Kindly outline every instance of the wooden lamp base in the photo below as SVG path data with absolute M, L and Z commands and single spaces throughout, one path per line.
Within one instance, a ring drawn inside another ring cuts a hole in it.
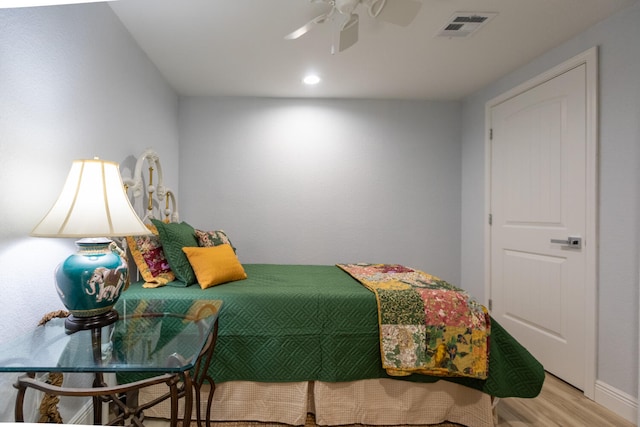
M 99 315 L 87 317 L 77 317 L 73 315 L 69 315 L 65 320 L 65 326 L 67 334 L 70 334 L 82 330 L 87 330 L 99 328 L 109 325 L 117 321 L 119 317 L 118 312 L 112 309 L 109 311 Z

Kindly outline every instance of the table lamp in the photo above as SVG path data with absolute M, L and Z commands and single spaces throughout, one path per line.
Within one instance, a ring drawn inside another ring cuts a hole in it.
M 65 323 L 68 332 L 99 327 L 114 323 L 118 318 L 118 313 L 113 308 L 122 291 L 129 285 L 129 275 L 125 252 L 109 238 L 150 234 L 149 230 L 137 216 L 126 194 L 117 163 L 94 158 L 90 160 L 74 160 L 61 193 L 53 206 L 31 233 L 34 237 L 80 238 L 75 242 L 78 250 L 59 265 L 54 273 L 57 293 L 70 314 Z

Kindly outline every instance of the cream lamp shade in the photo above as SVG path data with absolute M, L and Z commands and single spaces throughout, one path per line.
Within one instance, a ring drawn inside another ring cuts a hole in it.
M 30 234 L 37 237 L 67 237 L 72 238 L 129 236 L 150 234 L 149 230 L 143 223 L 135 212 L 126 194 L 117 163 L 94 158 L 90 160 L 78 160 L 74 161 L 61 193 L 51 209 Z
M 75 242 L 78 250 L 59 265 L 55 272 L 56 291 L 70 314 L 64 322 L 69 333 L 85 329 L 95 329 L 115 322 L 119 317 L 117 311 L 113 308 L 121 293 L 128 287 L 129 281 L 127 254 L 108 238 L 152 234 L 136 214 L 127 196 L 117 163 L 96 159 L 74 161 L 61 193 L 51 209 L 30 234 L 37 237 L 80 238 Z

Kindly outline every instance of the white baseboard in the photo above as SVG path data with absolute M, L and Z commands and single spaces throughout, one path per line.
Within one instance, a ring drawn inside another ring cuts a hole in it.
M 81 408 L 68 422 L 68 424 L 93 425 L 93 407 L 92 400 L 88 400 Z
M 93 425 L 93 408 L 92 399 L 89 399 L 73 417 L 69 420 L 68 424 Z M 103 380 L 107 385 L 112 386 L 117 384 L 116 376 L 115 373 L 103 373 Z M 109 408 L 107 404 L 102 404 L 102 417 L 103 421 L 108 420 L 109 416 Z
M 636 398 L 609 385 L 600 381 L 596 381 L 595 392 L 595 402 L 603 406 L 609 410 L 621 416 L 633 424 L 637 424 L 638 405 L 638 401 Z

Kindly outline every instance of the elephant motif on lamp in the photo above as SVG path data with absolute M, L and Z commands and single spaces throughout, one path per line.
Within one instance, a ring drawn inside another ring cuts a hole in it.
M 99 315 L 110 311 L 123 291 L 128 287 L 129 280 L 128 267 L 126 259 L 113 250 L 114 243 L 107 239 L 83 239 L 76 242 L 78 251 L 66 259 L 59 267 L 56 272 L 56 285 L 59 296 L 66 308 L 76 317 L 89 317 Z
M 97 267 L 94 271 L 88 283 L 89 289 L 85 289 L 85 292 L 89 295 L 95 295 L 97 303 L 106 300 L 114 303 L 119 296 L 122 288 L 126 280 L 127 274 L 126 264 L 124 267 L 119 267 L 115 269 L 110 269 L 103 267 Z M 98 287 L 96 291 L 96 286 Z

